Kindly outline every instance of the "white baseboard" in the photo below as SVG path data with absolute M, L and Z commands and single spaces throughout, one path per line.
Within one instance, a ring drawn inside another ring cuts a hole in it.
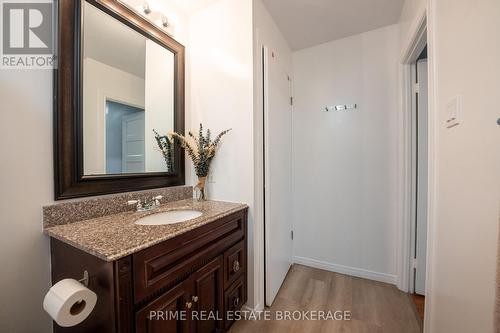
M 299 264 L 329 271 L 342 274 L 383 282 L 391 284 L 397 284 L 397 276 L 395 275 L 371 271 L 363 269 L 357 268 L 336 264 L 326 262 L 308 258 L 296 256 L 293 257 L 293 262 Z

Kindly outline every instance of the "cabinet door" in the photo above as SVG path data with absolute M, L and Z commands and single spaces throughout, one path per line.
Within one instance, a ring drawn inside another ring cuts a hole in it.
M 191 298 L 194 304 L 193 323 L 196 333 L 209 333 L 222 331 L 223 327 L 223 257 L 220 256 L 194 273 L 192 279 L 194 286 L 194 293 Z
M 172 333 L 176 332 L 180 333 L 189 332 L 190 320 L 191 314 L 189 308 L 191 282 L 189 280 L 178 285 L 161 296 L 149 304 L 144 308 L 137 312 L 136 317 L 136 333 Z

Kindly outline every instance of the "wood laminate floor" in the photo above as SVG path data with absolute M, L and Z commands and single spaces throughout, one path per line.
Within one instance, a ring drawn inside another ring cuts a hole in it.
M 425 311 L 425 296 L 414 294 L 411 295 L 411 296 L 415 305 L 417 313 L 418 313 L 419 317 L 423 323 Z
M 347 321 L 319 320 L 289 320 L 285 321 L 269 320 L 242 320 L 234 324 L 229 333 L 265 333 L 269 332 L 284 333 L 328 332 L 357 333 L 419 333 L 421 330 L 414 306 L 409 295 L 402 292 L 392 285 L 344 275 L 295 264 L 290 270 L 285 281 L 278 294 L 272 307 L 266 309 L 274 313 L 287 310 L 292 311 L 322 310 L 327 311 L 351 311 L 351 320 Z

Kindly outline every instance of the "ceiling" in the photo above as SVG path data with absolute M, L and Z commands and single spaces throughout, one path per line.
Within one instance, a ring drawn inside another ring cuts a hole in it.
M 404 0 L 262 0 L 293 50 L 297 50 L 368 31 L 398 22 Z

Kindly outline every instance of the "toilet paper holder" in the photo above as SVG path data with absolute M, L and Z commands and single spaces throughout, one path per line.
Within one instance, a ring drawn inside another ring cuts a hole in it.
M 90 277 L 88 271 L 84 270 L 82 278 L 78 280 L 71 278 L 63 279 L 53 285 L 45 295 L 43 302 L 43 308 L 58 325 L 62 327 L 72 327 L 78 325 L 88 317 L 94 309 L 98 298 L 96 293 L 88 288 Z
M 87 270 L 85 270 L 84 269 L 83 278 L 79 280 L 77 281 L 81 283 L 87 287 L 88 287 L 89 283 L 89 274 Z

